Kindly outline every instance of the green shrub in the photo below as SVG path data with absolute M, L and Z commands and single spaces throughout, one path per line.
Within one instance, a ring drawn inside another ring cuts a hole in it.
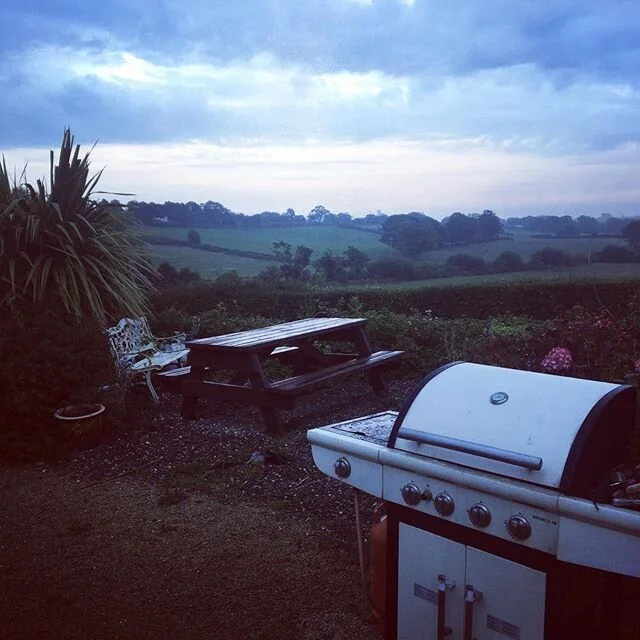
M 278 323 L 277 319 L 256 315 L 245 315 L 241 310 L 232 308 L 230 310 L 223 302 L 219 302 L 214 308 L 209 311 L 199 315 L 200 327 L 199 332 L 201 336 L 214 336 L 267 326 Z
M 380 259 L 371 263 L 368 268 L 368 272 L 374 277 L 383 280 L 407 281 L 416 279 L 416 263 L 410 260 L 402 258 L 390 257 Z
M 569 254 L 563 250 L 551 247 L 545 247 L 542 249 L 538 250 L 531 255 L 530 264 L 535 267 L 548 267 L 571 266 L 575 264 L 574 258 Z
M 455 275 L 476 275 L 486 273 L 487 269 L 487 265 L 484 259 L 480 257 L 467 254 L 456 254 L 451 256 L 446 260 L 445 269 L 448 273 Z
M 592 253 L 592 261 L 602 263 L 630 263 L 635 261 L 635 256 L 627 247 L 609 244 L 604 247 L 599 251 Z
M 56 306 L 80 322 L 89 316 L 104 322 L 122 313 L 139 314 L 147 310 L 147 294 L 153 286 L 154 271 L 144 255 L 134 220 L 120 205 L 94 200 L 93 196 L 101 174 L 89 177 L 89 153 L 80 159 L 80 148 L 66 128 L 56 165 L 52 151 L 50 155 L 50 175 L 48 187 L 39 179 L 34 186 L 28 183 L 9 189 L 9 180 L 4 160 L 0 165 L 0 312 L 16 314 L 22 305 L 35 304 L 44 307 Z
M 0 360 L 3 364 L 0 374 L 0 386 L 3 390 L 3 400 L 0 404 L 0 423 L 3 432 L 15 431 L 27 435 L 46 430 L 53 425 L 53 412 L 62 406 L 73 403 L 95 401 L 99 398 L 98 391 L 101 386 L 115 382 L 115 371 L 106 336 L 97 322 L 86 320 L 80 323 L 69 317 L 61 316 L 50 310 L 34 309 L 29 314 L 21 313 L 16 320 L 5 317 L 0 323 Z
M 499 273 L 505 273 L 522 271 L 525 268 L 523 259 L 518 253 L 508 250 L 509 251 L 504 251 L 497 256 L 492 265 L 494 270 Z

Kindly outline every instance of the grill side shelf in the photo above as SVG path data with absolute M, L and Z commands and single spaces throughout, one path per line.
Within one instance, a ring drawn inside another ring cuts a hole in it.
M 397 435 L 402 438 L 419 443 L 470 454 L 485 458 L 494 460 L 536 471 L 540 470 L 544 464 L 542 458 L 507 450 L 449 437 L 408 428 L 400 428 Z

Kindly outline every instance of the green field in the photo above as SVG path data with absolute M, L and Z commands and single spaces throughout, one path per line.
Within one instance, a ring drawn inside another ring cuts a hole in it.
M 329 226 L 308 228 L 304 227 L 282 228 L 269 228 L 254 230 L 232 229 L 197 229 L 202 243 L 233 249 L 271 254 L 273 243 L 281 241 L 289 243 L 294 248 L 298 245 L 304 245 L 314 249 L 312 260 L 318 259 L 325 251 L 330 250 L 336 253 L 342 253 L 352 244 L 369 255 L 373 261 L 383 256 L 393 255 L 392 249 L 379 242 L 377 235 L 356 230 Z M 186 240 L 187 229 L 170 228 L 172 229 L 155 229 L 146 235 Z
M 271 254 L 273 243 L 283 241 L 293 246 L 304 245 L 313 249 L 312 262 L 320 257 L 327 249 L 339 255 L 351 245 L 367 253 L 372 261 L 385 257 L 399 257 L 398 253 L 380 242 L 377 235 L 356 230 L 333 227 L 295 227 L 291 228 L 271 228 L 255 230 L 229 229 L 197 229 L 202 242 L 225 248 Z M 547 247 L 560 249 L 572 255 L 580 253 L 587 256 L 609 244 L 624 244 L 623 240 L 615 238 L 544 239 L 532 238 L 528 232 L 515 232 L 513 240 L 502 240 L 463 247 L 434 250 L 422 254 L 418 259 L 434 264 L 443 264 L 450 256 L 461 253 L 480 257 L 487 261 L 491 261 L 504 251 L 515 251 L 527 262 L 535 251 Z M 254 276 L 272 263 L 265 261 L 219 253 L 206 252 L 183 247 L 155 245 L 151 248 L 152 259 L 155 265 L 166 260 L 178 268 L 188 267 L 201 273 L 203 277 L 210 278 L 230 270 L 235 270 L 242 276 Z M 186 240 L 187 229 L 179 228 L 161 229 L 153 228 L 147 235 L 180 240 Z M 613 265 L 617 269 L 624 269 L 626 265 Z
M 529 232 L 515 232 L 513 240 L 503 240 L 455 248 L 439 249 L 422 254 L 421 259 L 434 264 L 443 264 L 450 256 L 462 253 L 480 257 L 488 262 L 496 259 L 503 251 L 513 251 L 517 253 L 527 262 L 534 253 L 542 248 L 549 247 L 562 250 L 572 255 L 581 253 L 587 257 L 592 253 L 600 250 L 605 246 L 611 244 L 625 246 L 624 241 L 620 238 L 602 238 L 548 239 L 532 238 Z
M 454 286 L 465 286 L 507 283 L 515 284 L 538 283 L 592 283 L 619 282 L 640 279 L 640 264 L 592 264 L 574 267 L 551 270 L 470 276 L 460 276 L 417 281 L 361 285 L 341 285 L 339 289 L 347 291 L 351 290 L 356 291 L 366 289 L 407 289 L 438 288 Z
M 213 279 L 225 272 L 235 270 L 241 275 L 247 277 L 254 276 L 272 264 L 280 263 L 259 260 L 222 253 L 207 252 L 180 246 L 162 246 L 151 246 L 149 253 L 152 263 L 156 266 L 163 262 L 168 262 L 178 269 L 187 267 L 199 273 L 204 278 Z

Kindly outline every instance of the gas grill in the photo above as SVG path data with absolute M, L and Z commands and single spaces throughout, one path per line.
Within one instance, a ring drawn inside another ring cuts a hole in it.
M 424 379 L 399 412 L 389 411 L 308 431 L 315 463 L 322 472 L 385 501 L 387 510 L 387 572 L 386 639 L 523 640 L 589 637 L 615 638 L 620 576 L 640 577 L 640 512 L 609 505 L 612 476 L 617 489 L 625 482 L 624 468 L 635 423 L 636 392 L 634 387 L 467 363 L 454 363 L 438 369 Z M 618 504 L 634 504 L 634 500 L 618 500 Z

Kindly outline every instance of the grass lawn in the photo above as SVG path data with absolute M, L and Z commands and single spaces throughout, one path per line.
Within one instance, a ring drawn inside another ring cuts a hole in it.
M 347 291 L 367 289 L 413 289 L 496 284 L 504 283 L 521 284 L 543 282 L 571 283 L 600 282 L 619 282 L 640 279 L 640 264 L 594 264 L 575 267 L 552 270 L 471 276 L 463 276 L 417 281 L 363 285 L 349 285 L 340 288 Z
M 179 246 L 168 246 L 152 245 L 149 253 L 152 263 L 156 266 L 163 262 L 168 262 L 178 269 L 187 267 L 200 273 L 203 278 L 212 279 L 225 272 L 235 270 L 242 276 L 254 276 L 272 264 L 278 263 L 221 253 L 208 252 Z

